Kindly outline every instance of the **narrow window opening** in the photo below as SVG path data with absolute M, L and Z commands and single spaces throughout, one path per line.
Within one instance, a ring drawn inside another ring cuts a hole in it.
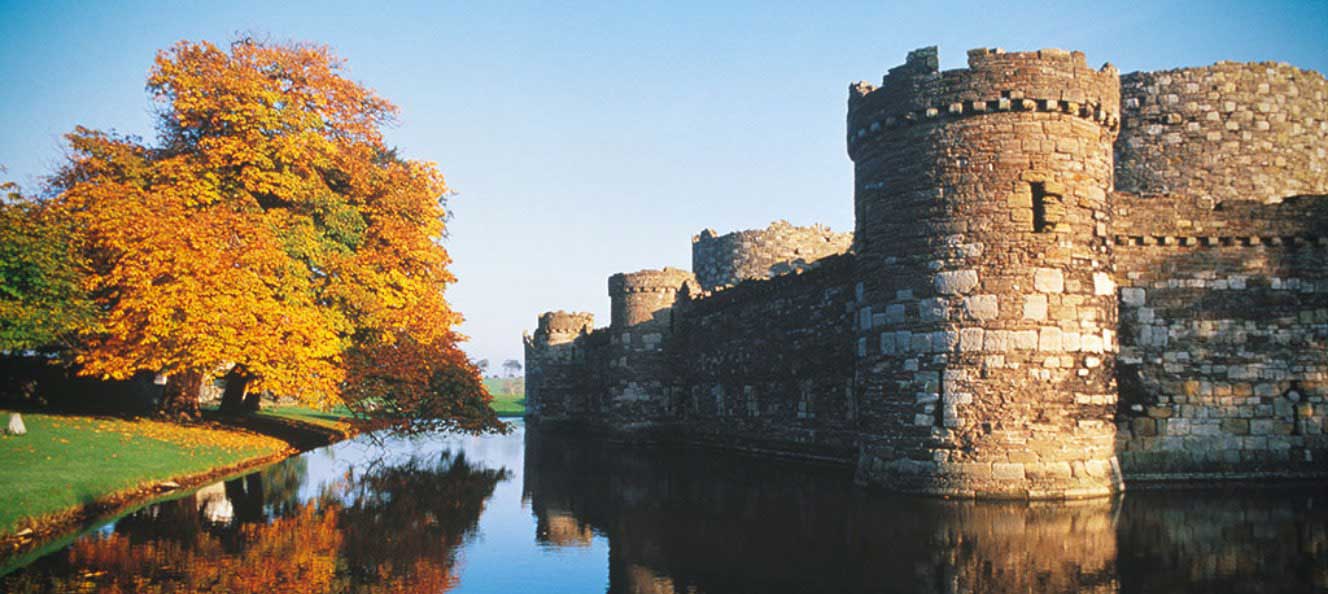
M 1049 191 L 1045 182 L 1030 182 L 1030 189 L 1032 194 L 1033 226 L 1033 231 L 1039 233 L 1056 232 L 1058 223 L 1064 218 L 1064 207 L 1061 195 L 1053 192 Z
M 1034 182 L 1030 184 L 1033 197 L 1033 221 L 1034 231 L 1040 233 L 1046 232 L 1048 225 L 1046 207 L 1046 198 L 1045 183 L 1041 182 Z

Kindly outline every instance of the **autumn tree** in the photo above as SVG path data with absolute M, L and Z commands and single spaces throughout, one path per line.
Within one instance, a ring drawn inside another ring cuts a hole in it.
M 0 352 L 14 353 L 63 351 L 70 346 L 80 330 L 88 327 L 95 321 L 96 313 L 91 300 L 83 289 L 75 242 L 75 230 L 68 220 L 52 212 L 47 204 L 21 193 L 15 183 L 0 183 Z
M 101 329 L 87 336 L 79 359 L 86 373 L 121 378 L 143 369 L 168 372 L 178 383 L 167 390 L 186 412 L 196 407 L 198 381 L 220 375 L 227 378 L 223 406 L 230 410 L 256 404 L 259 389 L 322 405 L 348 398 L 368 409 L 430 411 L 487 408 L 487 394 L 457 346 L 459 317 L 447 305 L 442 292 L 451 280 L 448 255 L 438 242 L 444 234 L 444 180 L 434 164 L 403 159 L 385 144 L 380 129 L 394 118 L 395 108 L 372 91 L 344 77 L 344 66 L 327 47 L 302 44 L 271 44 L 243 38 L 224 49 L 211 44 L 182 42 L 158 55 L 147 85 L 159 108 L 157 145 L 80 128 L 70 135 L 71 161 L 54 181 L 62 204 L 86 232 L 91 288 L 105 314 Z M 445 381 L 452 392 L 439 392 L 439 375 L 475 375 L 475 382 Z M 495 417 L 462 424 L 480 429 L 500 426 Z M 447 407 L 423 403 L 436 398 L 450 402 Z

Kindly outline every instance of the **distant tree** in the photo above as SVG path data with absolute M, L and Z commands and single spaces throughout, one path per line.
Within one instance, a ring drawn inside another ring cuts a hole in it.
M 508 359 L 503 364 L 504 369 L 508 371 L 509 376 L 515 377 L 522 371 L 523 367 L 522 363 L 520 361 L 513 359 Z
M 487 373 L 490 363 L 486 357 L 475 362 L 475 365 L 479 371 L 482 377 L 486 372 Z
M 78 239 L 77 230 L 68 219 L 60 217 L 46 203 L 22 194 L 14 183 L 0 183 L 0 352 L 20 353 L 27 351 L 57 352 L 72 346 L 78 333 L 96 322 L 96 309 L 84 288 L 78 254 L 75 248 Z

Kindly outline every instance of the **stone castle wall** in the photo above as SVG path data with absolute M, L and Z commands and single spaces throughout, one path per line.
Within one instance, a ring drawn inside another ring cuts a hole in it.
M 1295 195 L 1328 194 L 1328 81 L 1319 73 L 1276 63 L 1245 64 L 1226 62 L 1207 67 L 1130 74 L 1122 77 L 1123 110 L 1121 135 L 1116 147 L 1116 189 L 1143 195 L 1165 194 L 1222 200 L 1251 200 L 1271 203 Z
M 850 235 L 777 223 L 769 229 L 693 237 L 693 270 L 643 271 L 611 278 L 612 324 L 589 332 L 590 320 L 558 312 L 526 342 L 533 419 L 570 420 L 633 439 L 684 441 L 855 464 L 859 481 L 898 491 L 971 497 L 1070 498 L 1109 495 L 1133 479 L 1328 476 L 1328 202 L 1324 171 L 1327 146 L 1323 76 L 1275 64 L 1231 65 L 1119 76 L 1113 67 L 1090 68 L 1081 52 L 973 50 L 966 69 L 941 72 L 934 47 L 913 52 L 877 86 L 853 84 L 848 109 L 848 152 L 855 165 L 855 232 Z
M 749 281 L 723 291 L 701 295 L 687 304 L 675 330 L 674 376 L 679 383 L 675 395 L 674 413 L 697 438 L 743 449 L 795 452 L 810 456 L 850 461 L 856 453 L 857 407 L 853 388 L 852 317 L 852 259 L 844 255 L 824 259 L 816 270 L 783 276 L 767 281 Z
M 1216 209 L 1208 199 L 1118 196 L 1114 260 L 1121 289 L 1120 362 L 1121 405 L 1117 419 L 1121 436 L 1120 459 L 1127 473 L 1140 477 L 1261 474 L 1275 475 L 1322 470 L 1328 462 L 1328 256 L 1328 197 L 1301 197 L 1270 205 L 1253 202 L 1223 202 Z
M 767 229 L 742 231 L 721 235 L 710 229 L 705 230 L 692 238 L 692 260 L 697 279 L 705 291 L 751 279 L 763 279 L 813 267 L 819 259 L 847 252 L 852 243 L 852 233 L 836 233 L 824 226 L 795 227 L 783 220 L 772 223 Z

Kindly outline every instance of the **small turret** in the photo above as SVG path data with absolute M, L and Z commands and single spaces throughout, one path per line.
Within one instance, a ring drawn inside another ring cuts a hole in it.
M 608 281 L 612 317 L 607 351 L 608 361 L 602 412 L 619 427 L 648 426 L 670 413 L 672 383 L 676 376 L 669 367 L 668 341 L 672 334 L 674 307 L 687 286 L 696 283 L 695 277 L 689 272 L 672 268 L 615 274 Z
M 669 314 L 678 293 L 687 282 L 695 283 L 695 278 L 690 272 L 668 267 L 656 270 L 649 269 L 630 273 L 620 273 L 609 277 L 608 288 L 611 304 L 611 328 L 616 331 L 643 324 L 661 324 L 668 326 Z
M 593 329 L 594 317 L 591 313 L 555 311 L 539 315 L 536 333 L 524 337 L 526 392 L 526 416 L 533 420 L 547 419 L 557 420 L 585 410 L 589 387 L 589 371 L 586 365 L 586 349 L 583 341 Z
M 822 225 L 798 227 L 780 219 L 764 229 L 747 230 L 719 235 L 708 228 L 692 238 L 692 268 L 702 289 L 707 291 L 748 280 L 767 278 L 814 268 L 821 259 L 846 252 L 852 244 L 852 233 L 837 233 Z

